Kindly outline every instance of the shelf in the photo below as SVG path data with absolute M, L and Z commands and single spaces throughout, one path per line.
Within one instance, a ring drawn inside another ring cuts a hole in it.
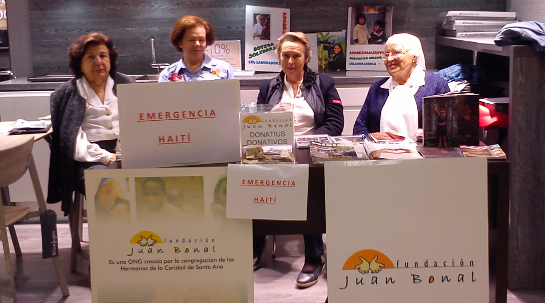
M 503 56 L 512 57 L 516 54 L 518 56 L 531 55 L 535 56 L 536 52 L 530 45 L 517 45 L 499 46 L 495 45 L 493 38 L 460 38 L 452 37 L 436 36 L 436 44 L 444 45 L 446 46 L 480 52 Z

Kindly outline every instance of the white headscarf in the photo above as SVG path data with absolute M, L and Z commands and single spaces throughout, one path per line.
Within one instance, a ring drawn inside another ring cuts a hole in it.
M 394 43 L 399 45 L 403 45 L 408 52 L 415 56 L 416 64 L 426 71 L 426 65 L 423 51 L 421 42 L 418 37 L 407 33 L 401 33 L 399 34 L 395 34 L 389 37 L 386 44 L 390 43 Z
M 416 62 L 416 66 L 405 84 L 400 85 L 391 77 L 380 87 L 389 90 L 389 95 L 381 112 L 380 131 L 392 131 L 409 137 L 416 141 L 416 134 L 418 127 L 418 112 L 414 95 L 418 91 L 419 87 L 425 84 L 425 60 L 420 40 L 417 37 L 410 34 L 403 33 L 390 36 L 386 43 L 394 43 L 403 46 L 411 54 L 415 56 Z

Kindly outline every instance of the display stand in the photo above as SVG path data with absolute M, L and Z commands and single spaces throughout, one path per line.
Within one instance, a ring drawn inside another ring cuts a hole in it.
M 468 50 L 472 52 L 472 62 L 481 65 L 488 63 L 491 67 L 507 58 L 509 69 L 509 138 L 510 142 L 507 152 L 510 163 L 510 219 L 509 244 L 504 243 L 504 233 L 498 225 L 498 263 L 497 302 L 506 302 L 505 287 L 502 276 L 507 277 L 507 265 L 509 272 L 509 288 L 514 290 L 525 289 L 545 289 L 545 266 L 540 257 L 545 251 L 542 239 L 534 236 L 542 234 L 545 227 L 545 205 L 535 201 L 543 201 L 545 182 L 542 169 L 536 174 L 536 169 L 545 167 L 545 159 L 540 152 L 545 150 L 544 131 L 542 117 L 545 116 L 545 95 L 543 88 L 545 81 L 545 53 L 536 51 L 529 45 L 496 46 L 491 39 L 467 39 L 444 37 L 436 37 L 438 62 L 441 58 L 452 56 L 452 48 Z M 504 247 L 508 245 L 509 258 L 503 257 Z M 494 55 L 481 59 L 481 54 Z

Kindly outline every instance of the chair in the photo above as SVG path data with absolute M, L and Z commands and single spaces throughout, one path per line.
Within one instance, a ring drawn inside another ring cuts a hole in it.
M 28 169 L 29 171 L 36 196 L 38 205 L 38 210 L 33 210 L 29 207 L 12 206 L 0 196 L 0 241 L 2 241 L 10 294 L 13 299 L 13 302 L 17 302 L 15 288 L 14 278 L 11 263 L 10 249 L 7 237 L 6 229 L 9 228 L 16 256 L 21 256 L 22 254 L 15 231 L 14 224 L 26 219 L 38 217 L 47 210 L 46 204 L 39 181 L 35 164 L 31 153 L 34 141 L 34 137 L 25 135 L 23 136 L 11 136 L 3 138 L 0 142 L 0 187 L 4 187 L 12 184 L 20 179 Z M 69 296 L 69 292 L 66 280 L 62 271 L 58 257 L 52 257 L 53 262 L 63 297 Z
M 84 217 L 86 217 L 86 211 L 84 207 L 85 196 L 77 191 L 74 191 L 73 199 L 73 203 L 70 208 L 68 216 L 71 237 L 72 241 L 71 248 L 70 272 L 77 272 L 77 257 L 82 248 L 81 243 L 83 240 L 83 225 Z M 51 135 L 49 135 L 44 138 L 48 143 L 51 148 L 52 140 L 53 142 Z
M 77 272 L 77 258 L 78 254 L 81 250 L 81 244 L 83 232 L 83 228 L 84 206 L 85 196 L 77 191 L 74 191 L 74 201 L 70 209 L 68 216 L 70 229 L 71 238 L 72 240 L 71 251 L 70 272 Z

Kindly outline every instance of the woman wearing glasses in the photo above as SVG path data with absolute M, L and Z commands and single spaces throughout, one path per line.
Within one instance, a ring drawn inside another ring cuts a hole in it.
M 383 79 L 373 83 L 368 93 L 364 104 L 356 120 L 353 130 L 353 135 L 366 134 L 381 131 L 392 131 L 409 137 L 416 141 L 416 130 L 422 127 L 422 98 L 428 96 L 450 92 L 447 82 L 439 76 L 426 71 L 425 60 L 420 40 L 415 36 L 404 33 L 390 36 L 385 45 L 385 52 L 382 56 L 387 70 L 391 77 Z

